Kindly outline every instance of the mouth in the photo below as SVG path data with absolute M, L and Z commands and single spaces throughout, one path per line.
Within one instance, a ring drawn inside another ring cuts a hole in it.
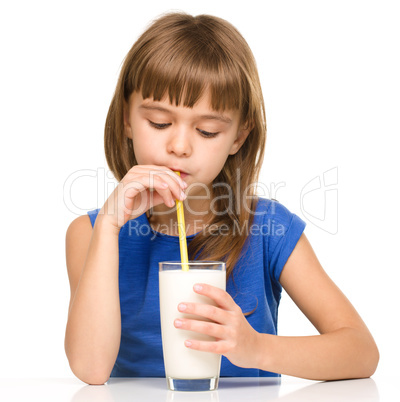
M 179 172 L 180 174 L 180 176 L 182 179 L 188 176 L 188 173 L 184 172 Z
M 181 178 L 183 178 L 189 175 L 188 174 L 188 173 L 185 172 L 178 169 L 173 168 L 171 167 L 170 169 L 177 173 L 179 173 Z

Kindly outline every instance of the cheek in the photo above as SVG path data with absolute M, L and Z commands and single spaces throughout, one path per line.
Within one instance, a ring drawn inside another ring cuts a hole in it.
M 204 159 L 204 164 L 202 164 L 204 170 L 203 171 L 207 177 L 207 179 L 211 181 L 216 178 L 223 168 L 229 155 L 230 148 L 227 148 L 226 143 L 224 144 L 217 144 L 214 146 L 207 149 L 206 155 L 207 155 Z
M 135 141 L 134 139 L 133 143 L 133 147 L 136 160 L 139 165 L 143 165 L 152 164 L 154 163 L 155 152 L 154 151 L 154 145 L 152 148 L 151 144 L 150 144 L 145 141 L 139 140 L 141 141 Z
M 225 163 L 230 151 L 232 146 L 230 142 L 224 141 L 219 142 L 221 143 L 217 143 L 208 149 L 207 156 L 208 154 L 207 160 L 210 160 L 214 162 L 214 164 L 219 164 L 222 170 L 222 168 Z
M 154 143 L 150 135 L 146 135 L 145 126 L 137 124 L 132 126 L 132 138 L 133 146 L 135 157 L 139 165 L 149 164 L 150 159 L 151 155 L 154 155 Z

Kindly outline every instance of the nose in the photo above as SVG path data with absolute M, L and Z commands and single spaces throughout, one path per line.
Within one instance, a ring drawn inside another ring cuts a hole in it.
M 191 155 L 192 151 L 192 144 L 190 138 L 190 134 L 187 129 L 181 128 L 177 128 L 172 131 L 169 140 L 168 138 L 167 151 L 168 153 L 172 153 L 180 157 L 187 157 Z

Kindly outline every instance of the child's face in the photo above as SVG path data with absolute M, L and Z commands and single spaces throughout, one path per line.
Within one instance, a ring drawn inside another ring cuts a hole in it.
M 181 175 L 188 184 L 201 183 L 206 185 L 210 188 L 212 182 L 222 170 L 228 156 L 237 152 L 250 131 L 239 126 L 240 115 L 238 110 L 227 110 L 221 113 L 210 108 L 209 96 L 208 92 L 191 108 L 171 105 L 167 98 L 157 102 L 150 98 L 145 100 L 140 93 L 134 91 L 124 112 L 125 131 L 127 136 L 132 139 L 136 159 L 139 165 L 154 165 L 163 166 L 186 173 Z

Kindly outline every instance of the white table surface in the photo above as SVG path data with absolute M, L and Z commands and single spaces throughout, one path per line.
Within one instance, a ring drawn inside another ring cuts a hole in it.
M 218 391 L 192 393 L 188 392 L 175 392 L 167 390 L 166 380 L 162 378 L 113 378 L 106 385 L 98 386 L 89 386 L 74 378 L 68 379 L 0 379 L 0 401 L 11 402 L 17 401 L 66 402 L 132 402 L 137 401 L 144 402 L 151 401 L 174 402 L 222 402 L 249 401 L 253 402 L 264 401 L 307 402 L 322 401 L 326 402 L 391 401 L 396 400 L 396 379 L 366 379 L 326 382 L 319 382 L 303 380 L 292 377 L 283 377 L 281 381 L 275 379 L 261 378 L 221 378 Z

